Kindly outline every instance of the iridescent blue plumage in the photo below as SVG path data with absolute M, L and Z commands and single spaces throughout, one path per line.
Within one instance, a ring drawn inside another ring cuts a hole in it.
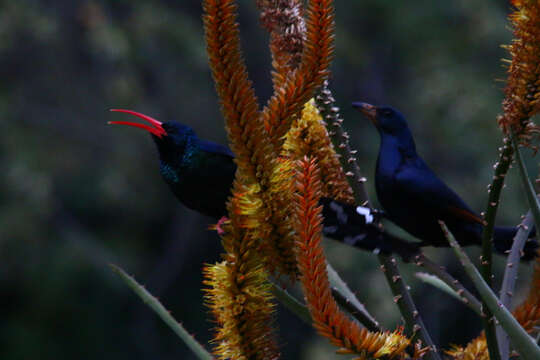
M 206 215 L 218 218 L 226 214 L 225 204 L 230 194 L 230 190 L 236 169 L 236 166 L 233 161 L 234 156 L 226 147 L 200 139 L 190 127 L 176 122 L 166 122 L 161 125 L 168 135 L 160 137 L 152 135 L 158 149 L 160 158 L 160 171 L 164 179 L 178 199 L 187 206 Z
M 375 181 L 377 196 L 389 219 L 422 241 L 422 245 L 449 246 L 439 224 L 439 220 L 443 220 L 459 242 L 463 245 L 480 244 L 484 224 L 484 220 L 470 209 L 468 205 L 434 173 L 417 153 L 414 141 L 405 118 L 395 109 L 388 107 L 377 107 L 364 103 L 355 103 L 354 106 L 361 110 L 377 127 L 381 140 L 377 164 Z M 513 236 L 518 229 L 495 227 L 494 244 L 496 250 L 502 253 L 511 246 Z M 527 259 L 533 257 L 537 244 L 531 238 L 525 249 Z

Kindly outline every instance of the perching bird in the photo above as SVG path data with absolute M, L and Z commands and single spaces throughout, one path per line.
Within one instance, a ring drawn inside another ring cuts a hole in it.
M 226 214 L 226 201 L 229 196 L 232 183 L 237 168 L 233 160 L 234 156 L 228 148 L 199 138 L 191 128 L 177 122 L 161 122 L 145 115 L 128 110 L 115 110 L 114 111 L 129 113 L 148 121 L 151 125 L 122 121 L 111 121 L 110 124 L 118 124 L 139 127 L 150 132 L 159 152 L 160 164 L 160 172 L 163 178 L 177 198 L 186 206 L 203 214 L 218 219 Z
M 160 160 L 160 173 L 175 195 L 184 205 L 205 215 L 218 219 L 226 215 L 226 204 L 235 175 L 236 167 L 233 154 L 227 147 L 199 138 L 190 127 L 173 121 L 163 122 L 133 111 L 114 109 L 113 111 L 127 113 L 138 117 L 150 123 L 150 125 L 125 121 L 112 121 L 108 124 L 128 125 L 141 128 L 149 132 L 157 146 Z M 377 225 L 379 214 L 366 208 L 348 205 L 329 199 L 321 199 L 325 221 L 323 231 L 326 236 L 366 250 L 380 251 L 384 253 L 396 252 L 405 259 L 417 252 L 417 246 L 403 241 L 383 232 Z
M 366 103 L 358 102 L 352 105 L 372 121 L 380 134 L 380 146 L 376 168 L 375 183 L 377 196 L 388 218 L 393 222 L 422 241 L 422 245 L 449 246 L 438 221 L 443 220 L 461 245 L 481 244 L 481 236 L 485 222 L 482 218 L 471 210 L 468 205 L 431 170 L 417 153 L 414 140 L 404 116 L 392 107 L 378 107 Z M 503 253 L 510 248 L 517 228 L 494 227 L 494 246 L 497 252 Z M 524 259 L 533 258 L 538 245 L 532 238 L 526 243 Z

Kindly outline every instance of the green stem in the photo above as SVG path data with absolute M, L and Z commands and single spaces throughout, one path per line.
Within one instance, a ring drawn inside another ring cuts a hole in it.
M 482 236 L 482 247 L 481 264 L 480 268 L 483 279 L 491 288 L 492 284 L 492 246 L 495 221 L 501 193 L 506 175 L 513 158 L 513 149 L 508 138 L 504 138 L 499 160 L 495 166 L 495 172 L 492 183 L 489 188 L 488 204 L 485 217 L 486 223 Z M 496 336 L 495 325 L 489 308 L 483 303 L 483 309 L 486 316 L 483 318 L 483 322 L 489 354 L 491 360 L 501 360 L 499 349 Z
M 141 285 L 137 283 L 137 281 L 126 273 L 119 267 L 111 263 L 110 266 L 114 272 L 118 274 L 122 279 L 142 300 L 146 304 L 178 335 L 198 358 L 202 360 L 214 360 L 213 356 L 183 328 L 183 326 L 174 319 L 169 312 L 159 301 L 159 300 L 152 295 Z
M 490 287 L 465 253 L 461 248 L 453 236 L 448 230 L 444 222 L 440 222 L 441 227 L 454 251 L 461 262 L 484 302 L 494 315 L 509 336 L 516 349 L 525 360 L 535 360 L 540 359 L 540 347 L 538 347 L 533 339 L 520 325 L 517 321 L 507 309 L 499 300 L 493 292 Z
M 491 287 L 491 277 L 492 273 L 491 269 L 492 261 L 492 246 L 496 214 L 498 209 L 499 201 L 505 178 L 513 158 L 513 148 L 509 145 L 509 140 L 505 138 L 503 147 L 502 147 L 499 159 L 495 166 L 495 172 L 492 183 L 489 188 L 488 203 L 485 218 L 486 224 L 482 236 L 482 251 L 481 272 L 484 279 Z
M 534 220 L 537 229 L 540 229 L 540 204 L 535 191 L 534 187 L 531 182 L 526 168 L 524 163 L 519 145 L 517 140 L 515 136 L 512 136 L 512 142 L 514 147 L 522 181 L 523 186 L 525 190 L 527 198 Z M 537 237 L 540 238 L 540 232 L 537 231 Z
M 370 207 L 369 197 L 364 185 L 366 178 L 362 176 L 360 168 L 354 154 L 357 152 L 352 150 L 349 141 L 349 135 L 344 130 L 342 126 L 343 120 L 340 116 L 339 111 L 331 92 L 328 87 L 328 81 L 325 80 L 315 99 L 318 108 L 323 118 L 327 125 L 327 129 L 334 148 L 340 159 L 340 162 L 350 186 L 353 191 L 353 195 L 356 203 L 366 207 Z
M 378 255 L 381 267 L 394 296 L 394 301 L 397 305 L 402 315 L 405 322 L 405 329 L 407 333 L 416 335 L 432 350 L 426 353 L 426 358 L 433 360 L 441 360 L 438 351 L 431 338 L 415 305 L 409 292 L 408 287 L 399 272 L 395 258 L 381 254 Z
M 272 293 L 276 299 L 280 302 L 288 309 L 299 317 L 303 321 L 310 325 L 312 324 L 312 319 L 309 312 L 308 308 L 303 304 L 291 295 L 285 290 L 276 284 L 272 282 L 270 282 L 272 286 Z

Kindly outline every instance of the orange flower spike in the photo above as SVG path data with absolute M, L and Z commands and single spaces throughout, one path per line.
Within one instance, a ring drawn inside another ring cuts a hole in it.
M 214 315 L 218 325 L 214 339 L 215 346 L 214 353 L 220 359 L 231 359 L 235 360 L 246 359 L 278 359 L 277 349 L 272 336 L 268 336 L 272 331 L 270 327 L 273 308 L 269 294 L 268 283 L 264 281 L 266 277 L 262 265 L 258 264 L 256 271 L 251 271 L 250 276 L 239 281 L 240 276 L 233 275 L 241 270 L 235 264 L 228 261 L 223 262 L 204 268 L 205 279 L 204 284 L 211 286 L 206 289 L 205 302 Z
M 410 341 L 399 332 L 372 333 L 349 319 L 339 308 L 332 296 L 326 270 L 326 260 L 321 245 L 322 218 L 321 213 L 322 209 L 318 204 L 321 194 L 320 172 L 314 160 L 305 159 L 299 162 L 296 187 L 297 193 L 294 200 L 295 206 L 295 219 L 297 238 L 297 245 L 296 249 L 303 290 L 310 313 L 314 322 L 313 326 L 323 336 L 327 337 L 333 345 L 339 348 L 337 352 L 341 354 L 359 354 L 359 359 L 384 357 L 391 358 L 403 354 Z
M 299 113 L 305 103 L 312 97 L 317 89 L 328 75 L 330 63 L 333 55 L 334 20 L 332 0 L 310 0 L 307 10 L 306 30 L 302 60 L 298 68 L 286 78 L 281 87 L 274 92 L 262 114 L 265 126 L 276 148 L 280 149 L 283 142 L 283 137 L 290 127 L 294 115 Z
M 337 154 L 330 139 L 324 122 L 312 99 L 304 105 L 301 118 L 294 120 L 291 128 L 286 135 L 286 139 L 283 145 L 284 153 L 288 156 L 297 160 L 301 159 L 306 155 L 317 159 L 321 172 L 321 178 L 323 185 L 322 192 L 324 197 L 332 198 L 343 202 L 350 203 L 354 202 L 352 191 L 348 183 L 342 168 Z
M 239 32 L 236 16 L 237 6 L 233 0 L 203 0 L 203 7 L 205 14 L 202 19 L 204 23 L 209 61 L 226 124 L 231 148 L 236 156 L 236 162 L 253 181 L 257 175 L 257 165 L 265 165 L 268 173 L 273 151 L 262 122 L 255 120 L 259 118 L 258 104 L 252 84 L 248 77 L 246 66 L 241 54 Z
M 296 275 L 296 261 L 291 249 L 293 242 L 291 236 L 287 236 L 290 231 L 290 225 L 285 224 L 287 217 L 281 213 L 277 214 L 273 210 L 278 209 L 282 212 L 287 209 L 288 198 L 282 199 L 285 195 L 281 194 L 273 200 L 270 188 L 277 165 L 277 154 L 267 134 L 257 108 L 257 101 L 241 55 L 238 26 L 236 22 L 236 6 L 232 0 L 204 0 L 203 6 L 206 13 L 204 19 L 209 60 L 223 112 L 232 150 L 235 154 L 239 173 L 236 178 L 244 184 L 260 184 L 256 192 L 265 206 L 257 208 L 263 218 L 270 219 L 253 231 L 252 237 L 264 240 L 261 250 L 263 257 L 269 260 L 268 267 L 271 272 L 277 271 L 291 275 Z M 242 191 L 240 182 L 236 181 L 232 192 L 241 198 Z M 231 219 L 234 226 L 236 220 Z
M 511 44 L 505 47 L 509 52 L 511 56 L 509 63 L 507 85 L 505 89 L 505 98 L 503 102 L 503 115 L 499 117 L 499 124 L 507 134 L 511 129 L 520 139 L 522 143 L 529 144 L 532 134 L 538 132 L 538 128 L 529 119 L 540 111 L 540 53 L 537 48 L 540 41 L 540 8 L 537 1 L 514 1 L 511 2 L 516 9 L 509 17 L 513 29 L 514 39 Z

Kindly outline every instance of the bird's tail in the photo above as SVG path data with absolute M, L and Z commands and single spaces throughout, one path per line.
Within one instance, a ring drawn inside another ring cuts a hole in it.
M 513 242 L 513 239 L 517 231 L 517 227 L 495 227 L 494 232 L 494 247 L 497 252 L 503 254 L 507 253 L 508 250 L 510 250 Z M 536 238 L 536 231 L 534 227 L 529 235 L 529 237 L 524 246 L 522 259 L 527 261 L 533 259 L 537 255 L 538 245 Z

